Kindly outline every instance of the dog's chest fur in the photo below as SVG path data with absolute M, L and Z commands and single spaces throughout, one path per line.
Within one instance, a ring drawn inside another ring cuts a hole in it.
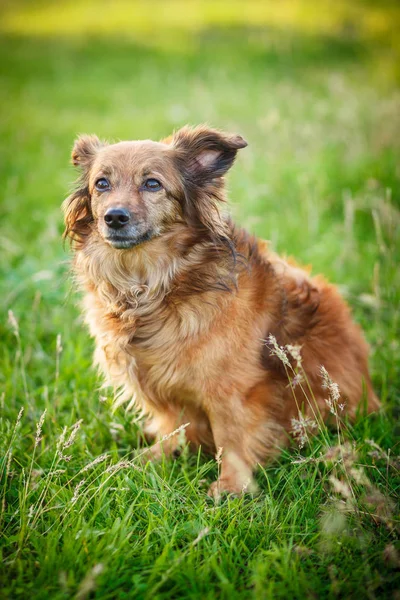
M 164 285 L 152 286 L 151 280 L 142 281 L 133 273 L 113 269 L 109 273 L 117 273 L 118 277 L 105 277 L 100 265 L 94 266 L 93 255 L 89 262 L 82 253 L 77 255 L 75 270 L 85 289 L 84 305 L 85 319 L 96 342 L 95 361 L 113 385 L 121 388 L 127 400 L 133 397 L 146 410 L 175 402 L 181 406 L 190 403 L 201 404 L 207 393 L 204 383 L 215 378 L 216 372 L 225 372 L 228 366 L 222 363 L 227 352 L 220 352 L 225 341 L 218 334 L 222 311 L 231 304 L 231 294 L 210 294 L 187 296 L 183 301 L 172 291 L 166 292 Z M 201 370 L 197 365 L 201 354 Z

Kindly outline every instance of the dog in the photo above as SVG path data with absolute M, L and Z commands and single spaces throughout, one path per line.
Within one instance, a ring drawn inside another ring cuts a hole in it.
M 162 141 L 126 141 L 108 145 L 94 136 L 80 136 L 72 151 L 72 163 L 82 171 L 76 190 L 64 201 L 65 234 L 74 248 L 73 272 L 84 293 L 84 315 L 95 342 L 95 361 L 111 383 L 147 417 L 146 434 L 156 440 L 149 453 L 155 460 L 163 453 L 174 456 L 181 438 L 178 429 L 188 423 L 185 432 L 189 445 L 219 454 L 220 478 L 210 486 L 209 495 L 216 497 L 223 492 L 238 494 L 256 489 L 253 477 L 257 464 L 275 456 L 288 441 L 292 420 L 299 417 L 299 413 L 327 418 L 332 411 L 320 370 L 322 364 L 341 391 L 341 408 L 352 418 L 362 397 L 369 412 L 380 407 L 368 373 L 368 347 L 359 328 L 352 320 L 350 310 L 333 285 L 269 251 L 268 245 L 235 225 L 222 209 L 226 199 L 224 177 L 239 151 L 247 146 L 244 138 L 204 126 L 184 127 Z M 303 373 L 313 400 L 301 385 L 295 385 Z

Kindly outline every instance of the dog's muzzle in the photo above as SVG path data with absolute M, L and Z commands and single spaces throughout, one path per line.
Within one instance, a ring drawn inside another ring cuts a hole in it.
M 116 249 L 127 249 L 132 248 L 152 238 L 152 232 L 148 231 L 143 233 L 139 232 L 140 226 L 133 222 L 132 216 L 128 210 L 124 208 L 110 208 L 104 215 L 105 228 L 103 230 L 103 235 L 106 242 Z
M 114 230 L 121 229 L 127 225 L 130 221 L 131 217 L 129 211 L 123 208 L 111 208 L 104 214 L 104 221 L 108 227 Z

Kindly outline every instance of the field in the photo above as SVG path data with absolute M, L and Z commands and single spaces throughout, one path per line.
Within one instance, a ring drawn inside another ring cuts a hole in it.
M 200 0 L 41 2 L 3 2 L 0 18 L 0 171 L 1 186 L 0 259 L 0 597 L 16 599 L 233 598 L 247 599 L 400 598 L 399 494 L 400 314 L 400 9 L 396 2 L 285 0 L 281 2 Z M 135 457 L 143 442 L 135 414 L 120 407 L 113 411 L 113 390 L 101 388 L 101 380 L 91 366 L 93 345 L 80 319 L 79 297 L 68 274 L 69 250 L 63 247 L 61 204 L 77 176 L 68 160 L 75 136 L 86 131 L 110 140 L 164 137 L 183 124 L 205 123 L 243 135 L 248 141 L 228 179 L 232 211 L 240 223 L 271 242 L 275 250 L 295 257 L 340 286 L 371 346 L 371 374 L 383 406 L 381 413 L 367 417 L 361 413 L 354 426 L 341 420 L 333 431 L 322 428 L 303 449 L 294 441 L 276 462 L 261 466 L 256 476 L 262 492 L 257 496 L 229 497 L 216 504 L 206 497 L 207 486 L 217 476 L 218 464 L 213 458 L 184 451 L 178 460 L 140 466 Z

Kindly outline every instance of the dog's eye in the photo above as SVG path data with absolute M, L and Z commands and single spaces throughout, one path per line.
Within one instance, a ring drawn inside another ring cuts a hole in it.
M 109 181 L 105 178 L 101 178 L 96 181 L 95 186 L 96 190 L 101 192 L 104 191 L 108 190 L 110 187 Z
M 145 181 L 143 188 L 149 191 L 159 191 L 162 187 L 161 183 L 156 179 L 152 178 L 150 178 Z

